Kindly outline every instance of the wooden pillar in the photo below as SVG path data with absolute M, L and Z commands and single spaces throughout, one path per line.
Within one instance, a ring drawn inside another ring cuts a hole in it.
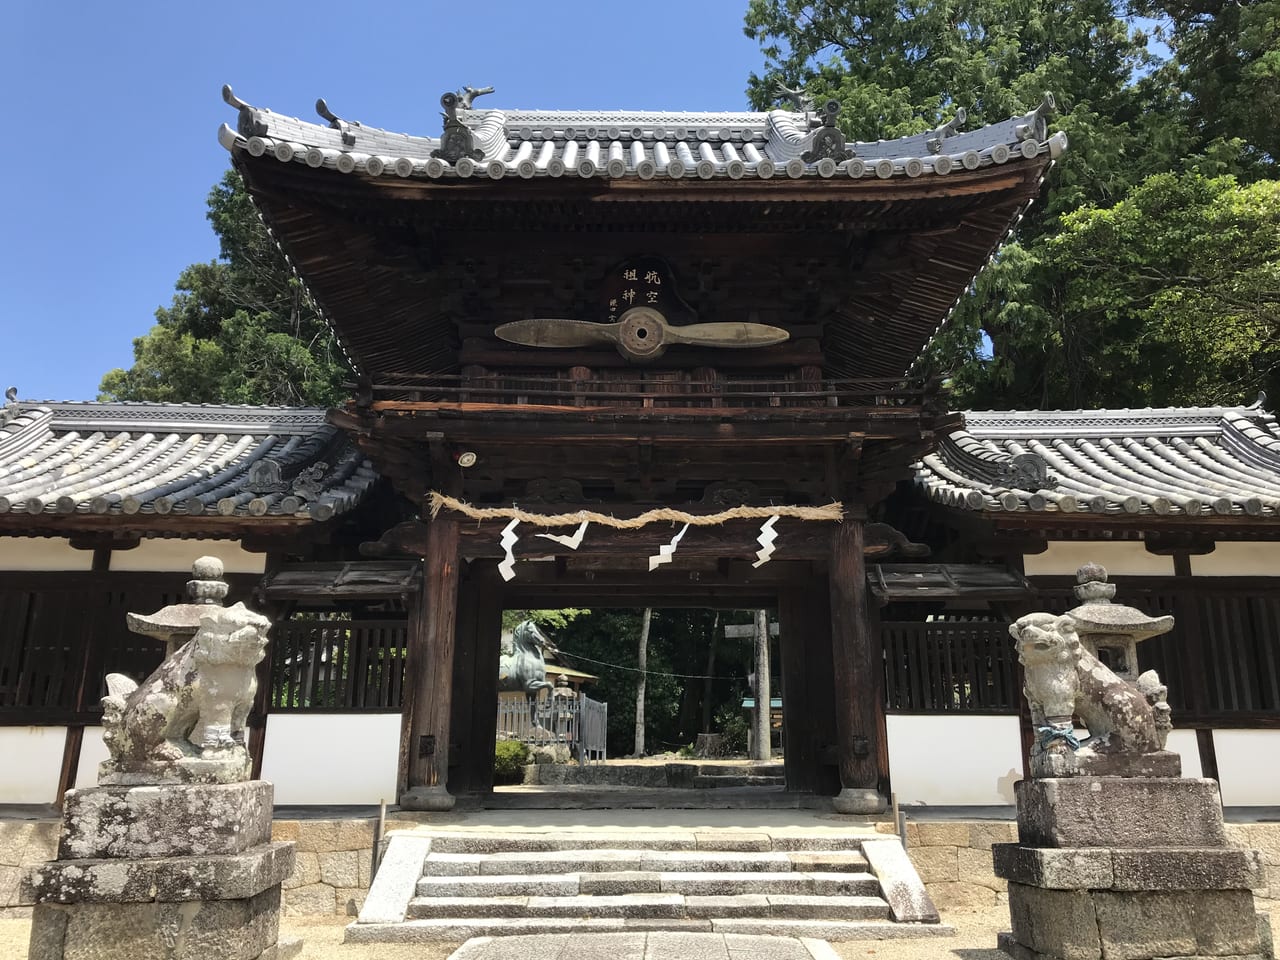
M 449 810 L 455 803 L 447 788 L 454 650 L 459 574 L 457 521 L 436 517 L 428 526 L 424 581 L 416 614 L 412 619 L 406 667 L 407 685 L 414 687 L 412 696 L 406 696 L 402 726 L 401 763 L 408 789 L 398 798 L 401 808 L 419 810 Z
M 883 668 L 878 636 L 871 630 L 868 612 L 864 554 L 864 526 L 862 520 L 849 517 L 832 532 L 829 583 L 831 611 L 831 628 L 838 762 L 842 790 L 833 803 L 837 812 L 863 814 L 883 812 L 887 800 L 880 791 L 878 758 L 881 754 L 884 723 L 882 683 Z
M 754 731 L 752 760 L 767 761 L 772 758 L 771 741 L 772 718 L 771 707 L 772 694 L 770 672 L 769 635 L 769 610 L 755 610 L 755 709 L 753 713 Z
M 497 723 L 498 679 L 504 602 L 502 581 L 495 560 L 474 561 L 478 604 L 475 631 L 474 681 L 471 720 L 476 765 L 471 780 L 473 790 L 478 793 L 490 793 L 493 788 L 493 765 Z

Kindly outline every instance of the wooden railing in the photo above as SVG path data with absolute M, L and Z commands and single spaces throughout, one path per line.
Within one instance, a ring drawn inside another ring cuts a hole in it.
M 497 729 L 499 735 L 508 739 L 516 739 L 533 746 L 567 745 L 579 763 L 606 760 L 607 705 L 579 694 L 574 696 L 559 696 L 543 697 L 536 701 L 532 711 L 526 697 L 500 697 L 498 704 Z
M 982 621 L 940 621 L 936 622 L 886 622 L 882 624 L 882 644 L 884 653 L 886 708 L 889 712 L 916 713 L 1017 713 L 1019 696 L 1017 662 L 1007 623 Z
M 385 374 L 371 387 L 372 399 L 423 402 L 506 404 L 519 405 L 673 407 L 840 407 L 923 406 L 937 397 L 938 384 L 933 381 L 897 378 L 839 379 L 782 378 L 778 379 L 726 379 L 713 376 L 699 379 L 684 371 L 656 371 L 645 375 L 623 370 L 621 376 L 555 377 L 501 373 L 458 375 L 434 374 Z
M 399 712 L 403 686 L 407 629 L 405 620 L 316 620 L 288 620 L 275 625 L 272 636 L 271 712 L 320 711 L 349 712 Z

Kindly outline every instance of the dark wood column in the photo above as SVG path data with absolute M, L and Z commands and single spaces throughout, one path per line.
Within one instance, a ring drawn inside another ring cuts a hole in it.
M 883 748 L 883 719 L 882 668 L 878 636 L 871 628 L 868 611 L 864 551 L 864 522 L 850 516 L 832 532 L 830 571 L 831 630 L 838 762 L 842 790 L 833 804 L 839 813 L 878 813 L 885 809 L 886 799 L 880 791 L 879 758 Z
M 500 578 L 493 561 L 474 559 L 463 573 L 459 590 L 451 729 L 451 750 L 448 789 L 455 796 L 490 792 L 492 788 L 497 696 L 498 651 L 500 640 L 502 607 Z
M 398 799 L 402 808 L 420 810 L 445 810 L 453 808 L 454 798 L 447 790 L 454 653 L 459 579 L 457 522 L 443 517 L 432 520 L 428 526 L 423 589 L 411 620 L 406 666 L 406 693 L 403 706 L 401 767 L 407 788 Z
M 780 642 L 785 741 L 784 761 L 787 790 L 830 795 L 840 789 L 830 761 L 836 739 L 833 727 L 834 709 L 828 600 L 821 578 L 793 584 L 779 592 Z

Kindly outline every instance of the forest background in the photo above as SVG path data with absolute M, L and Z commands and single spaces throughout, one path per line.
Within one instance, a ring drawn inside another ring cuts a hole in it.
M 1057 104 L 1050 126 L 1067 134 L 1071 147 L 1049 174 L 1039 201 L 974 284 L 924 359 L 923 370 L 947 378 L 956 408 L 1070 408 L 1249 403 L 1263 390 L 1280 398 L 1280 0 L 865 0 L 813 3 L 796 0 L 749 0 L 743 30 L 760 44 L 761 62 L 747 77 L 746 97 L 753 110 L 784 105 L 780 87 L 801 88 L 814 100 L 839 99 L 843 132 L 853 139 L 889 138 L 935 128 L 965 108 L 969 128 L 1023 113 L 1051 92 Z M 221 257 L 183 270 L 171 305 L 158 309 L 153 330 L 134 341 L 135 364 L 103 376 L 103 399 L 329 405 L 342 399 L 346 374 L 331 336 L 264 230 L 235 174 L 229 171 L 209 195 L 209 219 L 220 241 Z M 707 644 L 717 625 L 710 611 L 655 613 L 650 639 L 647 720 L 654 746 L 684 744 L 702 727 L 707 689 L 726 723 L 746 687 L 752 645 L 722 642 L 713 688 L 690 678 L 707 674 Z M 604 677 L 595 695 L 610 702 L 615 750 L 629 742 L 636 656 L 639 612 L 599 611 L 554 624 L 561 648 L 616 667 L 592 669 Z

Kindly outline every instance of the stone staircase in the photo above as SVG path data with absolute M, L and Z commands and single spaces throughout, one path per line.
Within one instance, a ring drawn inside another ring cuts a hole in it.
M 761 934 L 841 940 L 948 935 L 897 838 L 849 831 L 820 834 L 663 831 L 622 833 L 576 831 L 570 835 L 418 830 L 394 834 L 359 920 L 347 928 L 347 942 L 403 942 L 464 940 L 474 936 L 661 931 Z

